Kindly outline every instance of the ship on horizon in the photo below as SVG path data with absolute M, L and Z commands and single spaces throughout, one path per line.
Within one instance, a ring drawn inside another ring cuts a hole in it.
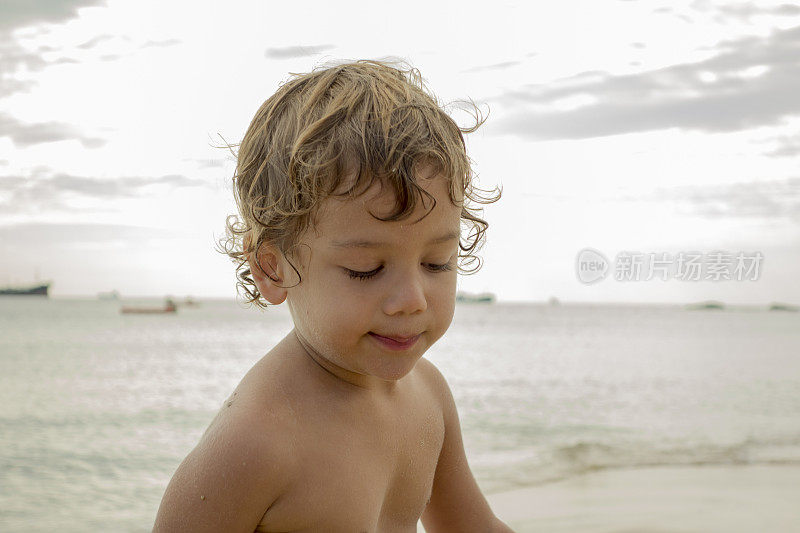
M 496 299 L 495 294 L 487 292 L 476 294 L 469 293 L 461 291 L 458 291 L 456 295 L 456 301 L 464 303 L 494 303 Z
M 27 286 L 7 287 L 0 288 L 0 296 L 42 296 L 47 297 L 50 285 L 50 283 L 38 283 L 36 284 Z

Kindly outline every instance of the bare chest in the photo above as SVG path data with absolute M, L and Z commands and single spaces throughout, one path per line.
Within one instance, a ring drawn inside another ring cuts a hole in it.
M 324 423 L 312 424 L 297 442 L 298 475 L 290 490 L 275 502 L 265 514 L 257 530 L 262 532 L 317 531 L 338 532 L 415 532 L 418 520 L 429 500 L 439 453 L 444 436 L 444 428 L 438 404 L 417 396 L 400 409 L 373 416 L 356 417 L 349 420 L 330 413 L 331 418 Z

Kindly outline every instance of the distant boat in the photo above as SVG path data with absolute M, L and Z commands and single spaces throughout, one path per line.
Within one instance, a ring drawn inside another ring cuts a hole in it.
M 694 304 L 690 304 L 686 306 L 686 309 L 693 310 L 724 310 L 725 308 L 724 303 L 716 301 L 708 301 Z
M 768 309 L 770 311 L 780 311 L 797 312 L 800 310 L 797 306 L 793 306 L 788 304 L 776 303 L 771 303 Z
M 551 306 L 556 306 L 560 305 L 560 301 L 554 296 L 548 300 L 548 304 Z
M 163 307 L 138 307 L 124 306 L 119 310 L 123 314 L 160 314 L 177 313 L 177 307 L 172 299 L 167 299 Z
M 115 290 L 111 290 L 113 291 L 106 292 L 102 292 L 98 293 L 98 299 L 101 300 L 118 300 L 120 296 L 119 292 Z
M 471 293 L 458 292 L 456 295 L 456 301 L 466 303 L 493 303 L 495 300 L 495 295 L 491 293 L 469 294 Z
M 0 296 L 7 295 L 15 296 L 22 295 L 43 296 L 47 298 L 50 284 L 48 283 L 24 287 L 12 287 L 0 288 Z

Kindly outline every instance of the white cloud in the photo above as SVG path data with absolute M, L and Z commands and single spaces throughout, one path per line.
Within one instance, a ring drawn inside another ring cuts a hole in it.
M 680 64 L 635 74 L 613 75 L 600 72 L 587 72 L 551 83 L 527 86 L 505 92 L 494 99 L 507 111 L 494 125 L 495 131 L 535 140 L 562 139 L 576 139 L 673 128 L 706 132 L 726 132 L 777 124 L 785 117 L 800 114 L 800 52 L 800 25 L 786 30 L 777 30 L 766 38 L 748 37 L 728 41 L 720 44 L 716 55 L 701 62 Z M 563 102 L 575 99 L 590 103 L 573 108 L 563 108 Z

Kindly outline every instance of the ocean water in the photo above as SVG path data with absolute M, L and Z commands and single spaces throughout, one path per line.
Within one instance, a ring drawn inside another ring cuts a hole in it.
M 472 469 L 484 492 L 490 493 L 562 479 L 595 470 L 660 465 L 800 464 L 800 313 L 754 311 L 689 311 L 677 306 L 534 305 L 501 303 L 492 305 L 458 305 L 452 329 L 426 354 L 449 380 L 459 410 L 465 445 Z M 121 315 L 116 301 L 0 298 L 0 531 L 149 531 L 168 480 L 246 371 L 292 328 L 286 309 L 255 310 L 230 301 L 203 301 L 197 308 L 181 308 L 175 316 Z

